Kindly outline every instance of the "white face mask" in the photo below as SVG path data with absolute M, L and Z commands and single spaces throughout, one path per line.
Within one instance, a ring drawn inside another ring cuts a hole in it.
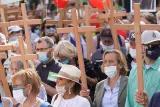
M 65 86 L 62 86 L 56 85 L 56 90 L 58 94 L 63 95 L 64 95 L 65 91 L 66 93 Z
M 115 66 L 107 66 L 109 67 L 104 67 L 104 73 L 110 78 L 112 78 L 116 76 L 117 72 L 117 67 Z
M 11 36 L 9 39 L 9 41 L 17 41 L 18 39 L 18 35 L 13 35 L 15 36 Z
M 130 48 L 129 49 L 129 53 L 133 59 L 136 59 L 136 49 Z
M 101 45 L 102 45 L 103 50 L 106 50 L 104 51 L 109 50 L 113 50 L 114 48 L 114 44 L 109 46 L 107 46 L 102 43 Z
M 26 97 L 24 95 L 23 89 L 13 89 L 13 98 L 19 103 L 23 103 L 25 101 Z

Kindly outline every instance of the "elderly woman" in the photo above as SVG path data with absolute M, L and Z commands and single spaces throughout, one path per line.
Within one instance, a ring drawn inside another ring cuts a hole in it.
M 74 65 L 78 67 L 79 65 L 77 56 L 77 52 L 76 47 L 69 42 L 65 40 L 61 40 L 63 41 L 60 41 L 57 45 L 54 50 L 54 56 L 57 60 L 63 64 L 69 64 Z M 97 77 L 96 73 L 93 69 L 93 65 L 91 64 L 89 60 L 85 59 L 84 60 L 85 68 L 86 72 L 88 85 L 90 90 L 90 96 L 93 100 L 94 96 L 95 87 L 97 82 L 97 78 L 95 77 Z M 81 93 L 82 96 L 87 96 L 85 95 Z
M 14 74 L 12 80 L 13 87 L 13 91 L 14 105 L 17 107 L 21 106 L 24 107 L 41 107 L 43 105 L 45 107 L 49 107 L 49 104 L 45 102 L 37 97 L 39 92 L 40 92 L 41 82 L 40 78 L 36 72 L 35 70 L 31 69 L 25 69 L 27 70 L 22 70 Z
M 69 41 L 63 40 L 61 41 L 57 44 L 57 45 L 54 50 L 54 55 L 55 59 L 56 59 L 60 62 L 64 64 L 71 64 L 72 63 L 71 60 L 72 59 L 77 56 L 76 47 L 75 49 L 74 45 L 72 45 Z
M 127 66 L 126 61 L 123 55 L 120 51 L 116 50 L 112 50 L 110 51 L 106 51 L 103 56 L 103 59 L 102 70 L 108 77 L 104 80 L 103 80 L 96 85 L 95 98 L 93 103 L 94 107 L 124 107 L 125 103 L 126 95 L 126 90 L 128 79 L 129 78 L 124 75 L 127 73 Z
M 76 67 L 72 65 L 63 65 L 61 69 L 56 77 L 58 77 L 57 80 L 56 85 L 56 89 L 58 93 L 58 94 L 53 97 L 52 100 L 51 105 L 54 107 L 90 107 L 90 105 L 89 101 L 85 98 L 81 97 L 79 94 L 81 87 L 79 82 L 81 74 L 81 71 Z

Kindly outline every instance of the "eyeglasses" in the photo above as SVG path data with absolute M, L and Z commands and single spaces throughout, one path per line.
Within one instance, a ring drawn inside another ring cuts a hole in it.
M 40 48 L 38 49 L 37 47 L 36 51 L 45 51 L 49 49 L 50 48 Z

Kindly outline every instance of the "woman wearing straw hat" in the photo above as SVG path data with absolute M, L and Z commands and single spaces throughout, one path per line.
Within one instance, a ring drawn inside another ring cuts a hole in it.
M 55 75 L 53 76 L 57 77 L 56 88 L 58 94 L 54 96 L 53 96 L 51 104 L 54 107 L 90 107 L 90 105 L 89 101 L 85 98 L 81 97 L 79 94 L 81 87 L 80 83 L 79 82 L 80 77 L 81 75 L 81 71 L 76 67 L 72 65 L 63 65 L 61 69 L 58 74 L 59 75 Z

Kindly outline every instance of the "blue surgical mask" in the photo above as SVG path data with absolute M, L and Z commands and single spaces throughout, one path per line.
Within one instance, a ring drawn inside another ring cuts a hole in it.
M 63 60 L 59 60 L 59 62 L 61 62 L 63 64 L 69 64 L 70 60 L 67 58 Z
M 47 52 L 37 52 L 38 56 L 38 59 L 42 62 L 44 63 L 48 61 L 49 59 L 47 56 Z

